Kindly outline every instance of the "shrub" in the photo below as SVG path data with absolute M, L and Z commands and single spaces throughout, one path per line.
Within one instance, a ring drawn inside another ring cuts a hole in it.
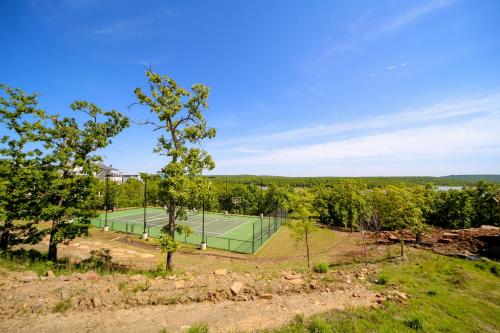
M 71 303 L 68 301 L 59 301 L 55 306 L 53 310 L 53 312 L 62 313 L 64 313 L 71 308 Z
M 437 295 L 437 292 L 433 290 L 429 290 L 428 292 L 427 290 L 427 295 L 429 296 L 433 296 Z
M 87 269 L 91 269 L 95 270 L 100 269 L 109 269 L 113 268 L 112 256 L 110 254 L 110 249 L 102 248 L 98 250 L 93 250 L 90 252 L 91 256 L 81 262 L 81 265 Z
M 405 321 L 404 324 L 409 327 L 416 330 L 421 330 L 423 327 L 421 322 L 419 318 L 414 317 Z
M 496 276 L 500 276 L 499 275 L 498 269 L 496 265 L 494 265 L 490 267 L 490 272 Z
M 322 263 L 318 263 L 314 266 L 313 270 L 318 273 L 326 273 L 328 271 L 329 267 L 329 265 L 327 263 L 321 262 Z
M 320 318 L 315 318 L 309 325 L 307 330 L 311 333 L 331 333 L 332 329 L 330 325 L 328 325 L 325 321 Z
M 381 285 L 385 285 L 387 284 L 389 279 L 385 275 L 381 275 L 377 277 L 374 281 L 375 284 Z

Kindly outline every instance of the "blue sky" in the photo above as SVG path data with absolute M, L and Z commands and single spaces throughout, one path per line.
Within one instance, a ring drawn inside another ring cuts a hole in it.
M 152 115 L 140 108 L 128 108 L 134 101 L 133 88 L 145 85 L 144 66 L 169 75 L 186 87 L 202 82 L 211 88 L 210 109 L 206 116 L 210 125 L 218 129 L 218 137 L 202 145 L 213 155 L 217 165 L 214 174 L 261 174 L 299 176 L 343 176 L 438 175 L 500 172 L 500 2 L 495 0 L 376 1 L 189 1 L 0 0 L 0 82 L 41 94 L 41 105 L 51 112 L 66 113 L 71 102 L 77 98 L 91 101 L 106 109 L 116 108 L 136 120 L 154 119 Z M 107 163 L 129 172 L 158 170 L 166 161 L 152 152 L 157 134 L 147 127 L 133 126 L 114 139 L 112 145 L 101 152 Z

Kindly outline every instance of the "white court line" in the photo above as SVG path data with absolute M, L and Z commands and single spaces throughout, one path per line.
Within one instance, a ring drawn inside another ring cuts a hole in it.
M 221 233 L 221 237 L 230 232 L 231 231 L 232 231 L 246 224 L 247 223 L 249 222 L 247 220 L 246 222 L 239 225 L 235 227 L 230 229 L 222 234 Z

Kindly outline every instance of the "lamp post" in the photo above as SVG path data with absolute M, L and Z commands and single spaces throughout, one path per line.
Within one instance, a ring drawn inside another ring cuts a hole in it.
M 146 216 L 147 204 L 147 180 L 145 177 L 144 182 L 144 208 L 143 227 L 143 234 L 142 238 L 146 240 L 147 238 L 148 240 L 148 234 L 146 230 L 147 226 L 146 222 L 147 220 Z
M 109 231 L 108 221 L 107 217 L 109 201 L 109 174 L 112 167 L 112 165 L 111 164 L 108 170 L 106 170 L 105 181 L 106 186 L 105 203 L 105 220 L 104 231 Z

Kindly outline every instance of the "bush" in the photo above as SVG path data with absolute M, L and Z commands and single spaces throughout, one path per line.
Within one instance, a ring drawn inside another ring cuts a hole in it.
M 422 324 L 418 318 L 414 317 L 405 321 L 404 324 L 409 327 L 416 330 L 420 330 L 423 328 Z
M 330 325 L 329 325 L 323 320 L 319 318 L 315 318 L 309 325 L 307 330 L 311 333 L 331 333 L 332 329 Z
M 191 327 L 188 331 L 188 333 L 208 333 L 209 329 L 207 324 L 202 323 L 198 323 Z
M 110 249 L 102 248 L 98 250 L 93 250 L 90 252 L 91 256 L 80 263 L 84 268 L 93 270 L 104 269 L 109 269 L 113 268 L 112 256 L 110 254 Z
M 387 279 L 389 278 L 383 275 L 381 275 L 377 277 L 374 281 L 375 284 L 381 285 L 385 285 L 387 284 L 389 279 Z
M 500 276 L 499 275 L 498 269 L 496 265 L 494 265 L 490 267 L 490 272 L 496 276 Z
M 321 262 L 322 263 L 318 263 L 314 266 L 313 270 L 318 273 L 326 273 L 328 271 L 329 267 L 329 265 L 327 263 Z
M 59 301 L 55 306 L 53 310 L 53 312 L 62 313 L 64 313 L 71 308 L 71 303 L 68 301 Z

